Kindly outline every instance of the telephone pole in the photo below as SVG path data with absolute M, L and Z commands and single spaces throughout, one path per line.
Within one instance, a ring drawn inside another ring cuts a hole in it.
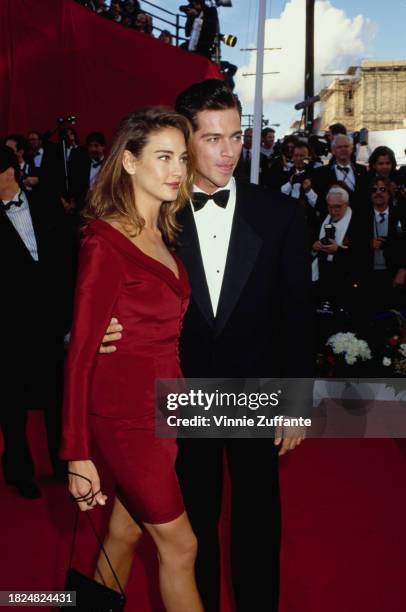
M 304 101 L 314 97 L 314 24 L 315 0 L 306 0 L 306 39 L 305 62 L 305 74 L 304 97 Z M 305 128 L 310 134 L 312 131 L 314 116 L 314 105 L 312 104 L 307 106 L 305 112 Z

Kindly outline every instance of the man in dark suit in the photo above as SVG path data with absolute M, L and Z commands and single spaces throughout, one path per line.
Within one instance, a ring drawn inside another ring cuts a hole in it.
M 0 312 L 3 319 L 11 323 L 5 327 L 3 337 L 7 347 L 7 358 L 2 365 L 2 387 L 3 399 L 0 411 L 0 423 L 4 439 L 4 453 L 2 459 L 5 479 L 8 484 L 15 486 L 21 495 L 33 499 L 41 494 L 34 480 L 34 467 L 26 436 L 27 409 L 44 409 L 48 436 L 48 446 L 55 475 L 60 476 L 64 469 L 58 459 L 63 361 L 63 338 L 69 329 L 74 278 L 76 250 L 76 240 L 66 223 L 61 204 L 37 198 L 24 192 L 20 185 L 20 170 L 17 157 L 8 146 L 0 146 L 0 250 L 2 263 L 0 276 L 3 293 L 0 303 Z
M 245 181 L 250 182 L 251 170 L 252 142 L 252 128 L 245 128 L 243 136 L 243 144 L 240 157 L 236 166 L 234 173 L 235 178 Z M 260 184 L 264 184 L 264 178 L 267 168 L 267 164 L 268 160 L 264 154 L 260 153 L 260 159 L 259 180 Z
M 73 198 L 75 210 L 78 215 L 81 211 L 85 204 L 88 191 L 93 188 L 94 183 L 101 169 L 102 164 L 104 160 L 105 148 L 105 136 L 100 132 L 90 132 L 86 138 L 86 149 L 79 147 L 73 150 L 69 158 L 68 168 L 69 186 L 70 194 Z
M 180 350 L 182 370 L 187 377 L 234 378 L 286 376 L 305 377 L 313 374 L 312 329 L 310 286 L 310 264 L 307 252 L 305 222 L 302 208 L 293 200 L 279 193 L 272 193 L 252 184 L 235 181 L 233 173 L 241 153 L 241 108 L 237 99 L 221 80 L 209 80 L 192 86 L 177 98 L 176 109 L 190 120 L 194 130 L 193 141 L 197 162 L 193 200 L 178 216 L 182 228 L 179 254 L 187 269 L 192 291 L 190 305 L 184 321 Z M 278 605 L 279 581 L 280 509 L 278 477 L 278 457 L 302 442 L 304 432 L 298 431 L 290 438 L 285 430 L 274 439 L 179 439 L 177 469 L 187 512 L 198 541 L 197 580 L 206 612 L 219 611 L 220 557 L 218 529 L 222 501 L 224 458 L 226 454 L 231 483 L 231 557 L 234 592 L 238 612 L 264 610 L 276 612 Z M 113 321 L 103 342 L 119 340 L 121 326 Z M 100 352 L 109 352 L 115 349 L 101 346 Z M 261 518 L 254 527 L 253 516 Z
M 364 286 L 367 308 L 375 312 L 393 308 L 401 308 L 406 307 L 403 276 L 406 258 L 406 219 L 403 209 L 391 205 L 391 180 L 377 177 L 372 182 L 370 186 L 370 200 L 372 205 L 367 210 L 364 218 L 369 245 Z
M 332 141 L 332 152 L 334 157 L 328 165 L 316 169 L 313 174 L 312 179 L 313 188 L 319 197 L 316 205 L 322 217 L 326 215 L 327 211 L 327 207 L 326 196 L 330 188 L 337 183 L 344 183 L 350 192 L 350 205 L 353 210 L 358 212 L 359 209 L 366 205 L 366 200 L 368 196 L 367 187 L 367 171 L 365 167 L 352 162 L 352 155 L 354 147 L 352 137 L 345 134 L 337 134 Z
M 328 214 L 323 220 L 317 238 L 313 244 L 313 279 L 318 302 L 328 302 L 337 311 L 342 308 L 353 313 L 360 306 L 359 291 L 360 280 L 365 273 L 365 268 L 367 245 L 367 236 L 364 227 L 360 221 L 360 215 L 356 215 L 349 205 L 349 191 L 339 185 L 331 186 L 327 196 Z
M 28 136 L 28 140 L 30 148 L 27 161 L 31 163 L 38 179 L 38 184 L 31 189 L 35 194 L 46 199 L 52 199 L 57 197 L 59 191 L 58 172 L 58 164 L 56 150 L 55 144 L 45 141 L 40 132 L 36 131 L 31 131 Z

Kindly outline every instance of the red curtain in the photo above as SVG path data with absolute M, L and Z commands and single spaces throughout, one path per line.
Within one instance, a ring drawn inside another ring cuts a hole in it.
M 110 138 L 123 114 L 141 106 L 152 104 L 173 105 L 176 95 L 190 84 L 209 78 L 219 78 L 220 74 L 216 66 L 203 58 L 165 44 L 147 35 L 133 31 L 96 15 L 73 0 L 0 0 L 0 138 L 13 131 L 25 133 L 32 129 L 43 131 L 53 128 L 58 117 L 70 114 L 77 116 L 77 128 L 81 135 L 92 130 L 101 130 Z

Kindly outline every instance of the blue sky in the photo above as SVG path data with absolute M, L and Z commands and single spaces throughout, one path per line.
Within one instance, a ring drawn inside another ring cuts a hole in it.
M 318 20 L 320 27 L 329 30 L 327 24 L 331 23 L 331 32 L 337 35 L 333 44 L 326 38 L 330 54 L 327 62 L 324 51 L 324 43 L 319 42 L 319 48 L 316 52 L 316 72 L 323 71 L 341 71 L 349 65 L 356 64 L 363 59 L 406 59 L 405 46 L 406 0 L 391 0 L 387 2 L 378 2 L 374 0 L 319 0 L 325 21 Z M 266 70 L 271 70 L 275 63 L 282 73 L 276 78 L 272 76 L 265 77 L 264 98 L 264 115 L 273 123 L 280 123 L 281 127 L 277 129 L 278 136 L 283 135 L 291 122 L 300 116 L 293 109 L 293 104 L 303 98 L 302 89 L 301 43 L 296 56 L 293 51 L 300 29 L 304 31 L 303 20 L 299 13 L 304 10 L 305 0 L 267 0 L 267 16 L 272 18 L 267 31 L 267 46 L 273 46 L 278 37 L 277 28 L 283 35 L 283 43 L 276 43 L 283 47 L 283 52 L 268 52 Z M 236 34 L 239 40 L 234 50 L 222 44 L 222 55 L 224 59 L 240 66 L 248 66 L 251 58 L 251 67 L 255 59 L 252 54 L 239 51 L 241 47 L 251 46 L 255 41 L 257 24 L 258 0 L 233 0 L 233 7 L 219 9 L 222 32 Z M 254 87 L 255 77 L 239 78 L 236 91 L 241 96 L 245 112 L 250 113 L 252 109 L 252 101 L 248 99 Z M 187 1 L 171 0 L 151 0 L 158 5 L 178 13 L 178 7 Z M 328 85 L 330 79 L 318 77 L 318 87 Z M 145 8 L 155 12 L 153 8 L 145 4 Z M 323 38 L 323 31 L 318 35 Z

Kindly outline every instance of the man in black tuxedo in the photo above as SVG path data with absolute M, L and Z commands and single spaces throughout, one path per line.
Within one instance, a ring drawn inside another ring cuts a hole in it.
M 391 180 L 377 177 L 370 184 L 370 197 L 371 205 L 366 212 L 365 217 L 366 232 L 369 240 L 369 245 L 364 288 L 367 308 L 375 312 L 381 311 L 391 308 L 405 308 L 404 276 L 406 257 L 406 218 L 403 209 L 391 205 Z
M 104 160 L 105 148 L 105 136 L 100 132 L 90 132 L 86 138 L 86 149 L 79 147 L 73 150 L 69 158 L 68 168 L 69 186 L 69 190 L 70 194 L 73 198 L 75 210 L 78 215 L 81 211 L 85 204 L 88 191 L 92 189 L 95 181 L 101 169 L 102 164 Z
M 322 217 L 326 215 L 327 211 L 327 207 L 326 196 L 330 188 L 337 183 L 344 183 L 350 192 L 350 205 L 353 210 L 358 212 L 360 208 L 365 207 L 368 195 L 367 184 L 367 170 L 363 165 L 352 163 L 352 155 L 354 147 L 352 137 L 345 134 L 337 134 L 334 138 L 331 145 L 332 151 L 334 157 L 328 165 L 316 169 L 313 174 L 312 179 L 313 188 L 318 196 L 317 207 Z
M 76 238 L 66 224 L 62 206 L 59 202 L 51 202 L 24 192 L 20 184 L 20 170 L 17 157 L 8 146 L 0 146 L 0 253 L 2 262 L 0 276 L 2 291 L 0 306 L 1 317 L 9 323 L 3 331 L 3 338 L 7 347 L 7 357 L 2 364 L 2 387 L 3 399 L 0 411 L 0 423 L 4 439 L 3 469 L 6 482 L 17 487 L 20 494 L 28 498 L 39 497 L 40 491 L 34 480 L 34 467 L 26 436 L 27 409 L 44 409 L 47 429 L 49 451 L 55 475 L 60 476 L 64 468 L 58 460 L 63 362 L 63 339 L 69 329 L 76 257 Z
M 180 348 L 182 370 L 186 377 L 233 378 L 285 376 L 305 377 L 313 374 L 312 325 L 310 286 L 310 267 L 303 210 L 293 199 L 248 183 L 235 181 L 233 173 L 241 153 L 241 108 L 238 100 L 222 81 L 213 79 L 191 86 L 177 98 L 176 109 L 191 121 L 194 130 L 193 141 L 197 162 L 193 200 L 178 216 L 181 227 L 179 254 L 187 269 L 192 291 L 190 305 L 184 320 Z M 238 612 L 258 611 L 277 612 L 279 585 L 280 511 L 278 476 L 278 457 L 302 442 L 303 432 L 298 430 L 290 438 L 284 430 L 274 439 L 179 439 L 177 470 L 187 512 L 198 541 L 197 580 L 206 612 L 219 612 L 220 552 L 218 533 L 223 487 L 224 454 L 227 458 L 231 484 L 231 556 L 234 593 Z M 103 342 L 119 341 L 121 325 L 112 321 Z M 102 346 L 99 352 L 111 352 L 115 348 Z
M 245 128 L 243 136 L 243 144 L 240 157 L 237 164 L 233 175 L 238 179 L 250 182 L 251 170 L 252 142 L 252 128 Z M 264 184 L 264 178 L 267 168 L 267 164 L 268 160 L 264 154 L 260 153 L 260 169 L 259 180 L 260 184 Z
M 58 162 L 55 144 L 45 141 L 40 132 L 36 131 L 31 131 L 28 136 L 28 140 L 30 148 L 27 161 L 31 163 L 35 173 L 38 178 L 38 184 L 32 187 L 32 191 L 39 197 L 47 199 L 52 199 L 57 197 L 59 191 L 58 170 Z

